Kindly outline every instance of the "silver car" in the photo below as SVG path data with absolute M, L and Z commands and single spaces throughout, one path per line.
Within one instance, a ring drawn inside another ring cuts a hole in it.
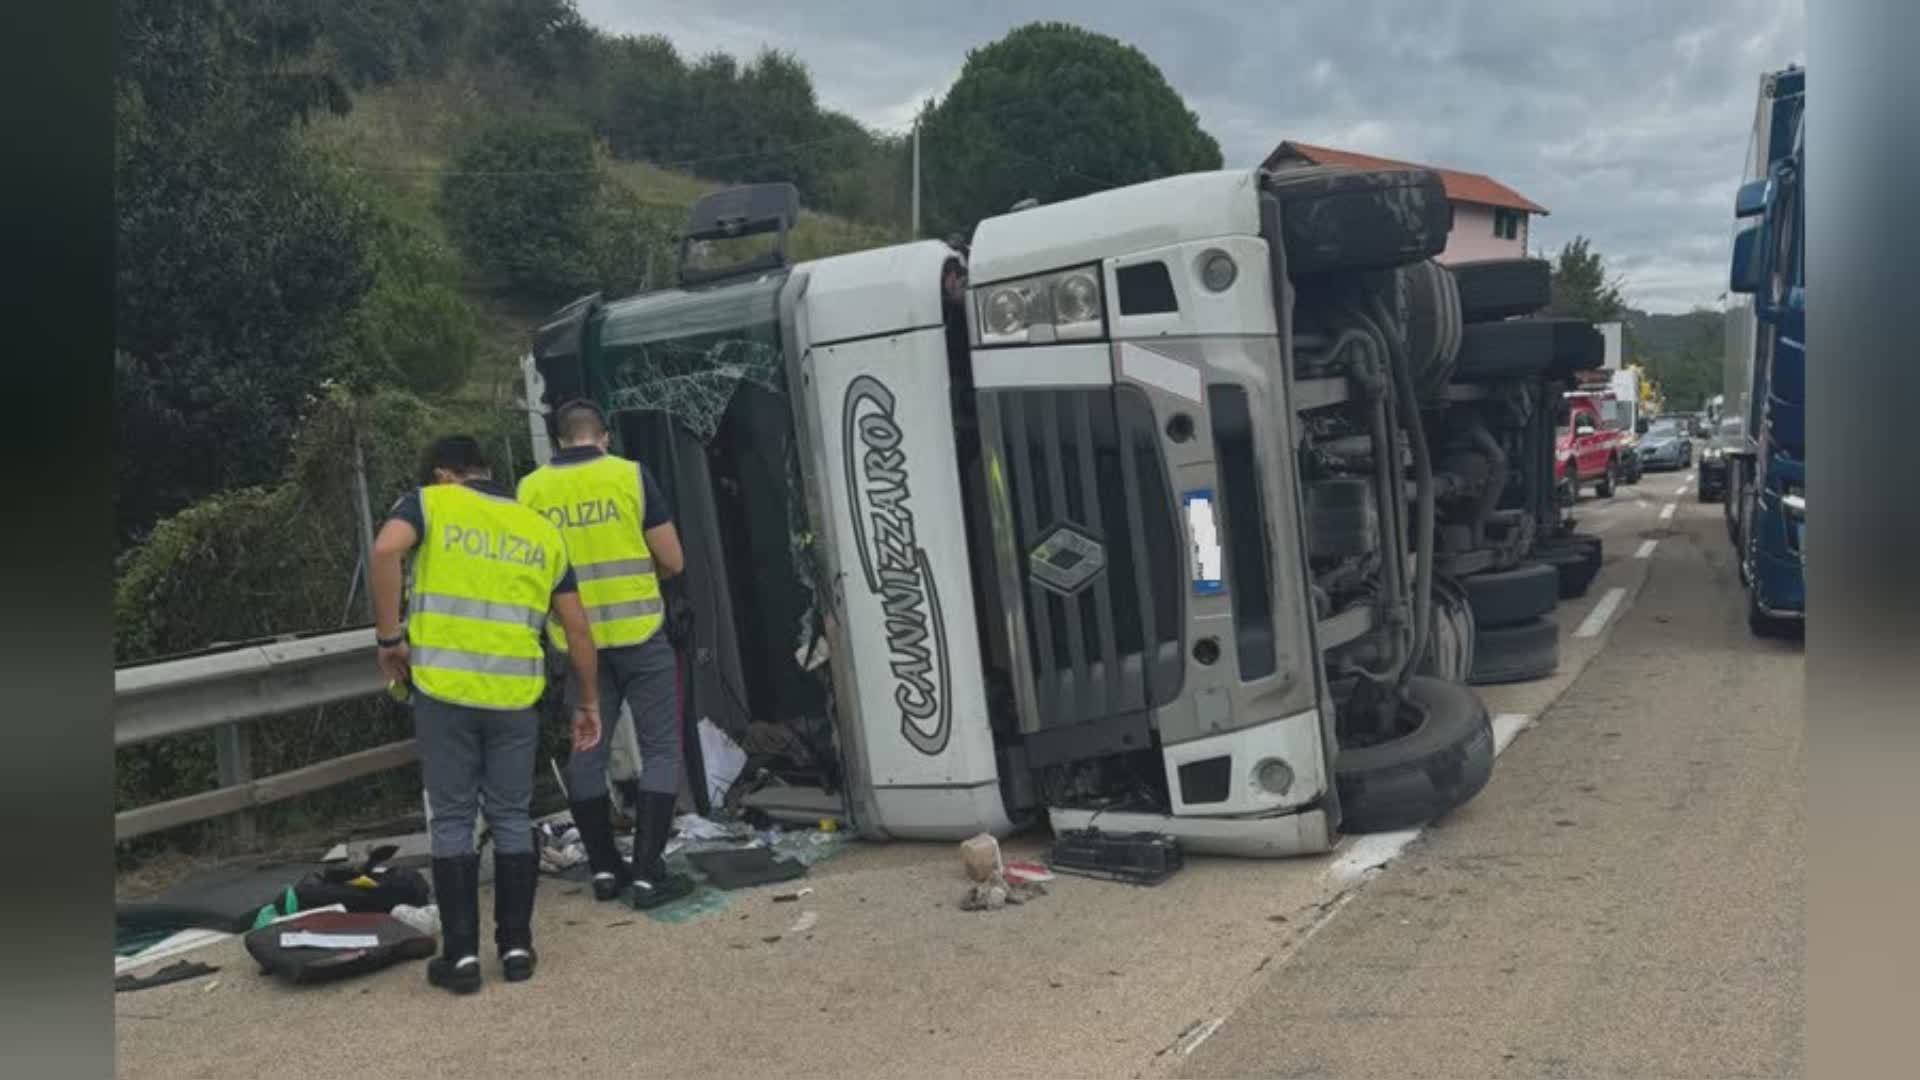
M 1681 416 L 1662 416 L 1653 419 L 1638 441 L 1638 452 L 1643 469 L 1650 471 L 1662 469 L 1685 469 L 1693 464 L 1693 441 L 1690 427 Z

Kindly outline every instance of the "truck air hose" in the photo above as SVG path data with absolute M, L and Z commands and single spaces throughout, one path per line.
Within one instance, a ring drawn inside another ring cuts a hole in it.
M 1412 451 L 1416 483 L 1416 552 L 1414 641 L 1406 664 L 1398 676 L 1402 687 L 1418 665 L 1427 646 L 1432 612 L 1435 500 L 1432 464 L 1405 351 L 1394 334 L 1381 334 L 1387 345 L 1403 425 L 1408 433 Z M 1372 300 L 1373 313 L 1383 328 L 1389 325 L 1390 315 L 1383 300 L 1376 296 Z

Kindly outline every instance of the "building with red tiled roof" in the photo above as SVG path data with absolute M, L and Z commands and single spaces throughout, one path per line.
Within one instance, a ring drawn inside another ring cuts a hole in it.
M 1297 142 L 1282 142 L 1263 164 L 1269 168 L 1287 164 L 1335 165 L 1363 169 L 1428 169 L 1438 174 L 1454 207 L 1454 223 L 1446 251 L 1438 258 L 1442 263 L 1525 256 L 1531 215 L 1546 215 L 1549 210 L 1486 175 L 1397 160 Z

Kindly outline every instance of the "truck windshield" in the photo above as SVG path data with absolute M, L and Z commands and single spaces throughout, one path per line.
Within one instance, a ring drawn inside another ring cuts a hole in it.
M 782 394 L 786 392 L 778 322 L 778 296 L 785 275 L 771 275 L 751 281 L 698 290 L 666 290 L 608 304 L 587 361 L 592 392 L 609 412 L 654 411 L 672 415 L 703 441 L 709 441 L 718 429 L 737 388 L 747 382 Z

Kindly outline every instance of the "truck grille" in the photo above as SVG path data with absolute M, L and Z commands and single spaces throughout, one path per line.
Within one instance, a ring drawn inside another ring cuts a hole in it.
M 1085 725 L 1143 733 L 1148 710 L 1176 699 L 1183 679 L 1184 572 L 1187 560 L 1151 405 L 1143 391 L 1125 386 L 1114 388 L 987 391 L 984 395 L 998 410 L 1009 522 L 1018 559 L 1035 712 L 1022 723 L 1029 732 Z M 1132 735 L 1118 741 L 1137 746 Z

